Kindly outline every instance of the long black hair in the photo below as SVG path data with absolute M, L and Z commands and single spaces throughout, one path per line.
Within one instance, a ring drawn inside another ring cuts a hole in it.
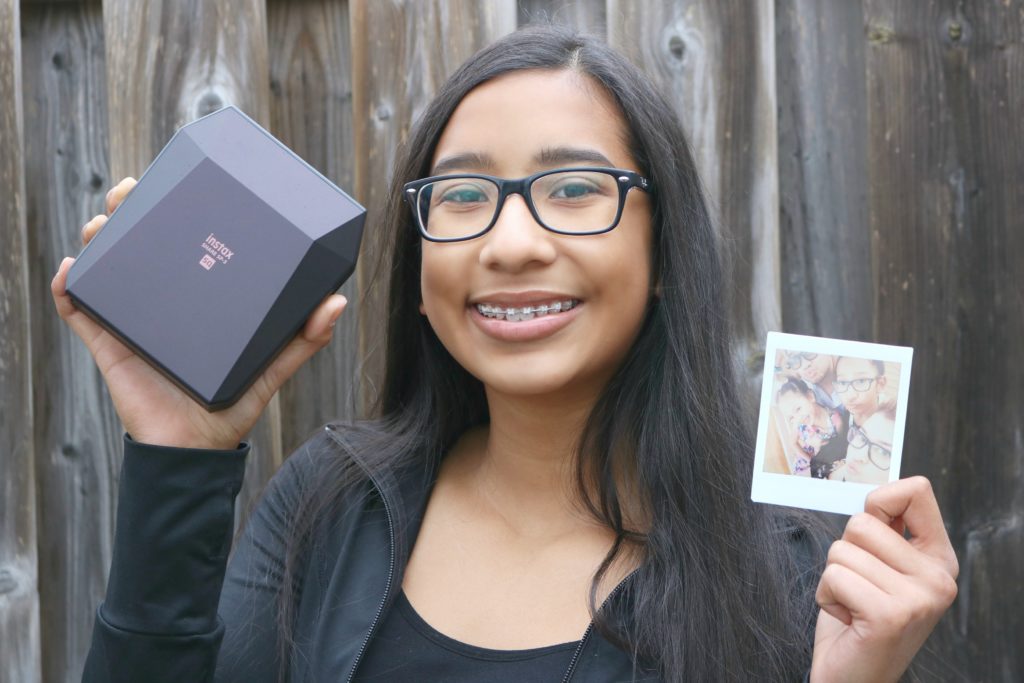
M 672 108 L 643 74 L 603 42 L 559 27 L 534 25 L 509 35 L 474 55 L 447 82 L 413 128 L 396 161 L 388 207 L 370 232 L 381 261 L 371 288 L 370 300 L 386 301 L 387 319 L 383 344 L 384 374 L 373 419 L 336 429 L 350 451 L 360 456 L 359 472 L 343 457 L 312 493 L 298 518 L 289 552 L 280 614 L 286 648 L 294 611 L 294 589 L 304 541 L 319 514 L 367 471 L 415 461 L 436 462 L 468 428 L 488 421 L 484 388 L 445 349 L 420 311 L 420 239 L 400 198 L 402 184 L 427 175 L 437 142 L 456 107 L 472 89 L 503 74 L 528 69 L 571 69 L 592 79 L 616 101 L 630 136 L 628 144 L 641 173 L 652 181 L 653 279 L 658 295 L 652 298 L 639 335 L 618 371 L 601 393 L 583 430 L 575 454 L 579 495 L 592 514 L 619 537 L 594 580 L 590 601 L 599 631 L 644 664 L 657 668 L 666 680 L 782 680 L 798 678 L 809 667 L 813 611 L 807 582 L 800 582 L 792 550 L 800 526 L 763 505 L 755 509 L 748 499 L 753 448 L 731 360 L 729 327 L 722 288 L 725 278 L 719 244 L 688 143 Z M 630 540 L 640 547 L 641 565 L 611 609 L 597 612 L 596 584 L 626 544 Z M 643 528 L 629 528 L 625 502 L 642 510 Z

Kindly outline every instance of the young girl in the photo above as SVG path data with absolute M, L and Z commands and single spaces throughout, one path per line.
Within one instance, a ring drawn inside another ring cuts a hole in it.
M 690 153 L 672 109 L 641 73 L 601 43 L 549 27 L 516 32 L 477 54 L 454 74 L 416 125 L 396 165 L 390 205 L 375 232 L 388 258 L 386 372 L 376 416 L 354 424 L 329 424 L 289 458 L 273 480 L 226 563 L 236 494 L 248 445 L 241 442 L 279 385 L 326 342 L 345 301 L 333 294 L 241 401 L 228 410 L 208 414 L 74 308 L 63 292 L 69 258 L 53 280 L 59 315 L 85 340 L 103 373 L 126 430 L 114 559 L 84 678 L 88 681 L 473 681 L 790 680 L 895 681 L 955 595 L 956 563 L 928 482 L 918 477 L 877 490 L 824 560 L 810 533 L 776 509 L 749 503 L 750 443 L 740 410 L 720 296 L 723 280 L 715 238 Z M 130 179 L 109 194 L 109 211 L 132 189 Z M 84 228 L 86 241 L 104 224 L 99 216 Z
M 802 380 L 789 380 L 780 387 L 777 397 L 777 404 L 788 425 L 795 446 L 807 456 L 798 460 L 798 465 L 803 461 L 812 477 L 827 478 L 835 464 L 844 457 L 847 445 L 844 437 L 848 426 L 848 416 L 841 411 L 823 406 L 816 401 L 814 392 Z

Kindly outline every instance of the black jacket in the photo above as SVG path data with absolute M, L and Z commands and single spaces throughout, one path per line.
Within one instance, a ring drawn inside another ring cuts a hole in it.
M 334 432 L 328 425 L 293 454 L 275 475 L 254 511 L 228 563 L 233 525 L 234 500 L 241 486 L 248 443 L 231 452 L 160 447 L 138 443 L 125 434 L 114 552 L 106 599 L 98 610 L 83 682 L 138 681 L 273 683 L 279 676 L 277 605 L 289 522 L 325 455 L 333 449 Z M 317 527 L 302 572 L 294 635 L 295 649 L 288 666 L 289 681 L 350 681 L 375 628 L 397 593 L 436 472 L 421 468 L 375 474 L 363 492 L 339 503 L 338 513 Z M 588 628 L 562 681 L 612 681 L 657 680 L 653 674 L 637 671 L 631 657 Z

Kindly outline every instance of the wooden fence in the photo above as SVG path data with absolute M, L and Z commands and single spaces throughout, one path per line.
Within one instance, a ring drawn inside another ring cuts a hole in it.
M 0 590 L 0 681 L 77 681 L 108 570 L 122 431 L 98 373 L 82 345 L 56 317 L 47 286 L 62 257 L 79 252 L 79 226 L 102 209 L 105 190 L 123 176 L 139 176 L 178 126 L 228 103 L 236 104 L 369 207 L 372 232 L 396 145 L 448 73 L 475 50 L 524 23 L 544 16 L 603 34 L 663 86 L 690 133 L 716 212 L 737 257 L 731 309 L 752 380 L 759 368 L 765 332 L 773 329 L 912 346 L 916 349 L 903 471 L 932 478 L 961 561 L 960 596 L 918 659 L 936 680 L 1024 680 L 1024 416 L 1024 0 L 589 0 L 568 4 L 555 0 L 105 0 L 56 2 L 0 0 Z M 373 344 L 372 321 L 346 315 L 333 343 L 287 384 L 256 428 L 243 499 L 249 501 L 290 450 L 327 419 L 351 415 L 369 383 L 359 384 L 360 368 Z M 351 301 L 359 300 L 361 277 L 344 286 Z

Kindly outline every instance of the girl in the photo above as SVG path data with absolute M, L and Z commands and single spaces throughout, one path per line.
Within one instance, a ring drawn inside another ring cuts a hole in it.
M 809 531 L 777 510 L 749 504 L 750 445 L 732 372 L 720 293 L 723 280 L 716 241 L 688 147 L 672 110 L 642 74 L 601 43 L 552 27 L 511 34 L 473 57 L 453 75 L 417 124 L 396 164 L 390 204 L 377 233 L 389 266 L 385 378 L 375 418 L 353 424 L 329 424 L 293 454 L 273 479 L 225 568 L 232 507 L 248 445 L 240 443 L 280 384 L 327 340 L 345 301 L 332 294 L 238 405 L 208 414 L 74 308 L 64 294 L 67 259 L 52 282 L 57 309 L 93 352 L 126 429 L 116 545 L 106 601 L 98 612 L 85 680 L 266 681 L 280 680 L 444 681 L 802 680 L 895 681 L 955 595 L 956 562 L 928 483 L 918 478 L 878 490 L 832 548 L 826 568 Z M 110 211 L 131 189 L 129 179 L 109 195 Z M 84 228 L 87 241 L 105 222 L 100 216 Z
M 839 436 L 847 432 L 848 416 L 841 411 L 820 405 L 815 399 L 815 394 L 803 381 L 789 380 L 780 387 L 777 397 L 777 404 L 786 421 L 795 446 L 808 457 L 810 475 L 817 478 L 827 478 L 833 466 L 844 457 L 847 443 Z
M 838 357 L 836 364 L 836 373 L 835 390 L 841 398 L 843 405 L 849 413 L 851 424 L 862 425 L 883 406 L 883 399 L 887 381 L 884 363 L 878 360 L 850 357 Z

